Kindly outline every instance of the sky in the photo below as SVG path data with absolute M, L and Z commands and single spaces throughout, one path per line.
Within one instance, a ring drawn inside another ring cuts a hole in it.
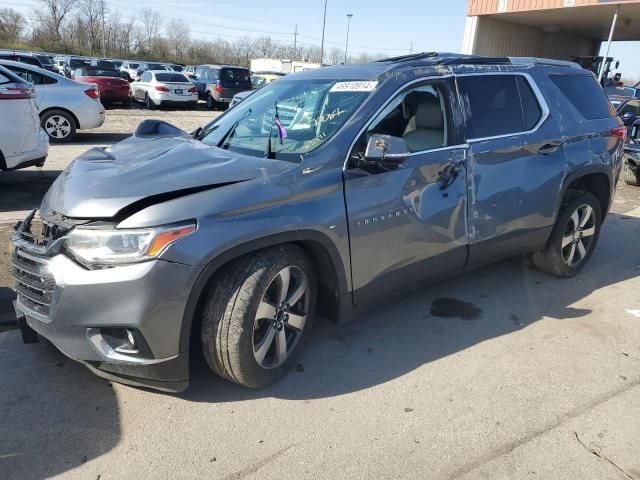
M 438 51 L 457 52 L 461 50 L 467 4 L 467 0 L 430 1 L 406 0 L 396 3 L 391 1 L 339 0 L 327 0 L 327 17 L 325 39 L 325 51 L 335 47 L 344 50 L 347 24 L 347 14 L 353 14 L 349 38 L 349 54 L 368 53 L 382 53 L 391 56 L 409 53 L 413 42 L 413 51 Z M 193 38 L 222 38 L 233 40 L 247 36 L 251 37 L 268 36 L 281 43 L 292 44 L 296 25 L 298 30 L 298 43 L 305 45 L 320 45 L 324 0 L 107 0 L 108 8 L 119 11 L 122 17 L 139 14 L 142 8 L 149 7 L 159 12 L 166 23 L 173 18 L 180 18 L 189 23 Z M 623 77 L 640 79 L 640 42 L 613 42 L 610 55 L 620 60 Z M 1 6 L 15 9 L 29 16 L 37 0 L 1 0 Z M 445 8 L 434 8 L 442 4 Z

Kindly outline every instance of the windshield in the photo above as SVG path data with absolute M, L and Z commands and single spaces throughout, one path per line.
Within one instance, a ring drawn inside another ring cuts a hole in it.
M 138 63 L 129 63 L 129 68 L 133 69 L 137 69 L 139 65 Z
M 164 66 L 160 64 L 154 63 L 149 63 L 151 64 L 147 64 L 147 69 L 150 70 L 165 70 Z
M 36 57 L 40 60 L 42 64 L 53 64 L 54 62 L 53 57 L 44 55 L 36 55 Z
M 307 153 L 325 143 L 353 114 L 376 87 L 377 82 L 365 81 L 355 81 L 319 80 L 302 81 L 290 80 L 281 80 L 268 84 L 218 119 L 206 126 L 199 138 L 205 143 L 256 157 L 267 157 L 299 162 L 301 155 Z
M 177 73 L 159 73 L 155 75 L 157 82 L 181 83 L 190 83 L 188 79 L 184 75 Z

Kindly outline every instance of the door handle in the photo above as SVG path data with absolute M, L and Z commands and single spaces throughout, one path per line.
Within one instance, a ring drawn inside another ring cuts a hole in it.
M 544 144 L 538 149 L 537 153 L 544 155 L 548 155 L 554 153 L 560 148 L 561 144 L 560 142 L 550 142 Z
M 445 164 L 442 169 L 440 173 L 440 189 L 443 190 L 447 189 L 454 182 L 458 176 L 465 162 L 465 158 L 460 158 L 462 159 L 453 160 Z

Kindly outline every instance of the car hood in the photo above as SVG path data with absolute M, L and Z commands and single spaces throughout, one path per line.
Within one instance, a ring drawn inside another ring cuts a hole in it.
M 84 219 L 108 219 L 127 216 L 147 206 L 205 190 L 217 188 L 266 176 L 273 176 L 296 167 L 294 163 L 242 155 L 207 145 L 186 135 L 180 136 L 153 136 L 146 138 L 134 136 L 107 148 L 93 148 L 76 158 L 59 176 L 46 194 L 41 207 L 41 215 L 60 214 L 66 217 Z

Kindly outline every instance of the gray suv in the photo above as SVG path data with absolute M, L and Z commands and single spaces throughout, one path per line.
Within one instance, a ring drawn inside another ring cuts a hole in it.
M 375 300 L 382 301 L 408 287 L 513 255 L 529 254 L 537 268 L 565 278 L 577 274 L 593 253 L 621 171 L 625 128 L 592 74 L 571 63 L 537 59 L 472 57 L 430 53 L 393 58 L 364 65 L 337 66 L 294 74 L 266 86 L 211 123 L 189 134 L 161 121 L 144 121 L 132 137 L 107 148 L 94 148 L 79 156 L 54 182 L 39 208 L 18 226 L 14 239 L 13 270 L 17 283 L 16 309 L 25 341 L 33 341 L 36 332 L 102 377 L 177 392 L 188 386 L 190 353 L 201 350 L 214 373 L 237 383 L 256 388 L 271 385 L 294 364 L 308 338 L 317 314 L 343 321 Z

